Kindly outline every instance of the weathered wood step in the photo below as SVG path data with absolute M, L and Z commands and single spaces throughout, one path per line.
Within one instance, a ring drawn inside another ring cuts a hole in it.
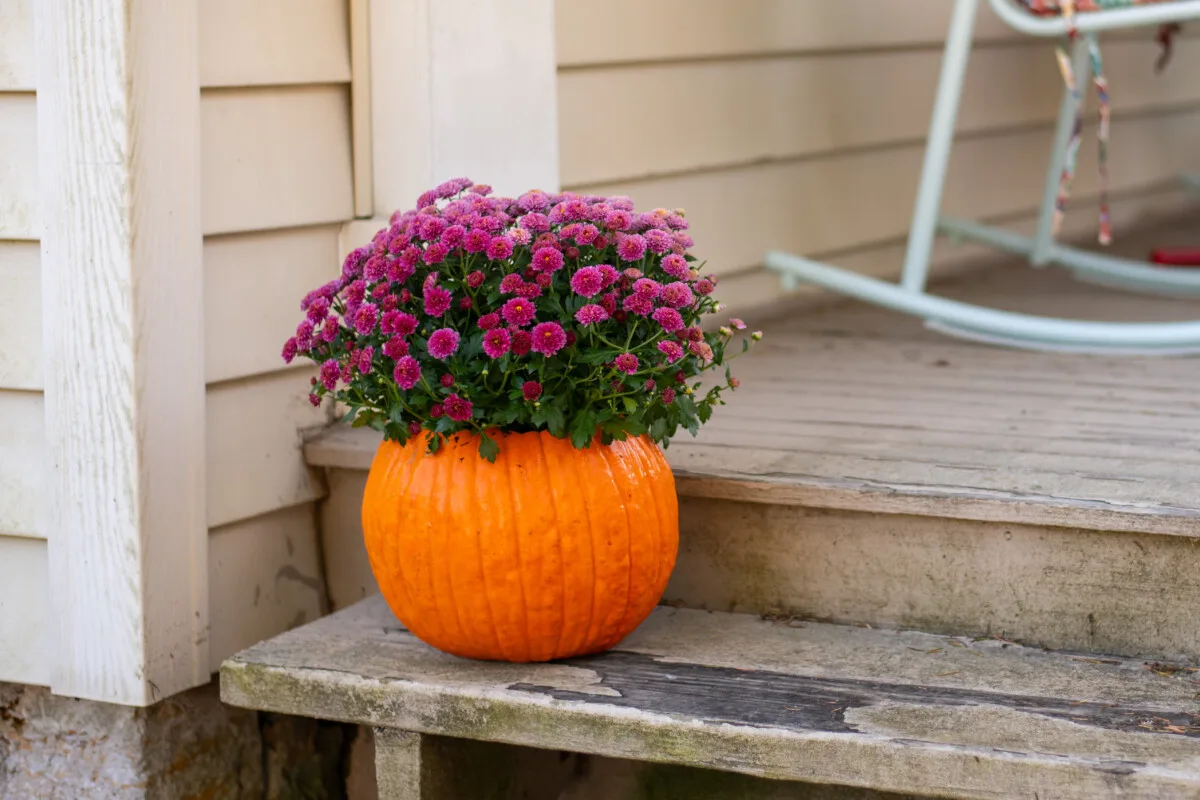
M 1200 536 L 1195 535 L 1194 512 L 1183 509 L 1176 516 L 1161 507 L 1106 504 L 1077 497 L 1022 497 L 932 485 L 893 487 L 793 474 L 763 475 L 730 460 L 705 456 L 707 428 L 695 444 L 686 436 L 669 449 L 682 505 L 680 558 L 664 598 L 668 603 L 724 611 L 794 614 L 817 619 L 958 634 L 995 633 L 1036 645 L 1139 657 L 1200 659 Z M 327 574 L 332 600 L 339 608 L 376 591 L 361 541 L 359 514 L 365 478 L 380 436 L 370 430 L 331 427 L 305 447 L 309 462 L 329 470 L 330 497 L 321 511 Z M 763 458 L 785 461 L 805 454 L 764 451 Z M 752 450 L 729 450 L 744 460 L 754 458 Z
M 224 664 L 221 676 L 223 700 L 234 705 L 434 735 L 716 769 L 773 778 L 954 798 L 1200 798 L 1200 674 L 1190 668 L 1045 651 L 991 638 L 981 641 L 918 633 L 760 619 L 752 616 L 661 608 L 613 653 L 550 664 L 518 665 L 467 661 L 438 653 L 405 631 L 378 596 L 244 651 Z

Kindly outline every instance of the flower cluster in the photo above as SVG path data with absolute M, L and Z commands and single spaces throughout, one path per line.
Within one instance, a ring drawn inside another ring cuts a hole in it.
M 528 192 L 515 199 L 492 196 L 490 187 L 456 178 L 419 197 L 416 210 L 397 212 L 371 242 L 347 255 L 339 278 L 309 293 L 300 306 L 306 315 L 282 350 L 285 361 L 304 356 L 320 365 L 309 399 L 316 405 L 329 395 L 349 407 L 355 425 L 368 425 L 401 443 L 425 430 L 435 451 L 445 435 L 466 431 L 481 434 L 480 454 L 493 461 L 499 447 L 488 431 L 545 431 L 585 448 L 598 434 L 604 442 L 647 434 L 665 447 L 680 426 L 694 434 L 721 401 L 721 390 L 738 386 L 726 363 L 726 347 L 737 337 L 743 350 L 761 335 L 744 336 L 745 324 L 734 318 L 716 331 L 704 331 L 699 320 L 721 308 L 713 296 L 716 278 L 701 276 L 688 250 L 693 244 L 682 211 L 637 212 L 628 198 Z M 701 394 L 697 376 L 713 368 L 724 368 L 724 381 Z

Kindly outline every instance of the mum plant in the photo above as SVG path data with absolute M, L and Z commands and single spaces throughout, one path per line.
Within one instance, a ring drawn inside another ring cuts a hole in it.
M 742 352 L 762 334 L 745 335 L 740 319 L 706 332 L 700 322 L 722 308 L 712 296 L 717 278 L 700 274 L 682 210 L 639 213 L 628 198 L 529 191 L 515 199 L 492 196 L 490 187 L 457 178 L 421 195 L 415 209 L 395 214 L 370 242 L 347 255 L 339 278 L 309 293 L 301 304 L 306 316 L 282 350 L 286 362 L 302 355 L 321 365 L 309 399 L 315 406 L 331 396 L 346 407 L 355 426 L 370 426 L 401 445 L 426 431 L 429 451 L 437 451 L 446 437 L 462 431 L 479 435 L 479 455 L 494 462 L 500 449 L 493 431 L 526 432 L 543 430 L 580 448 L 588 447 L 598 434 L 603 443 L 646 435 L 665 448 L 681 426 L 694 435 L 722 401 L 721 392 L 739 385 L 728 368 L 730 344 L 738 336 Z M 720 381 L 702 391 L 700 375 L 717 370 Z

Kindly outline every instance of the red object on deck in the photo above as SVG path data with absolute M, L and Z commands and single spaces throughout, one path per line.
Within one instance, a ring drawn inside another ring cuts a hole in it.
M 1150 257 L 1152 263 L 1163 266 L 1200 266 L 1200 248 L 1165 248 L 1152 250 Z

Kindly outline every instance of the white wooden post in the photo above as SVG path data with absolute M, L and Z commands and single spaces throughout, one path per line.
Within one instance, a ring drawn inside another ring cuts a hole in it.
M 196 0 L 37 0 L 35 10 L 37 62 L 38 159 L 41 196 L 46 426 L 49 469 L 46 510 L 52 602 L 56 629 L 52 689 L 60 694 L 141 706 L 208 680 L 203 355 L 197 18 Z
M 374 214 L 384 218 L 397 209 L 412 208 L 419 193 L 446 179 L 463 176 L 493 185 L 499 194 L 514 194 L 533 188 L 556 192 L 559 179 L 554 0 L 371 0 L 372 138 L 374 169 Z

